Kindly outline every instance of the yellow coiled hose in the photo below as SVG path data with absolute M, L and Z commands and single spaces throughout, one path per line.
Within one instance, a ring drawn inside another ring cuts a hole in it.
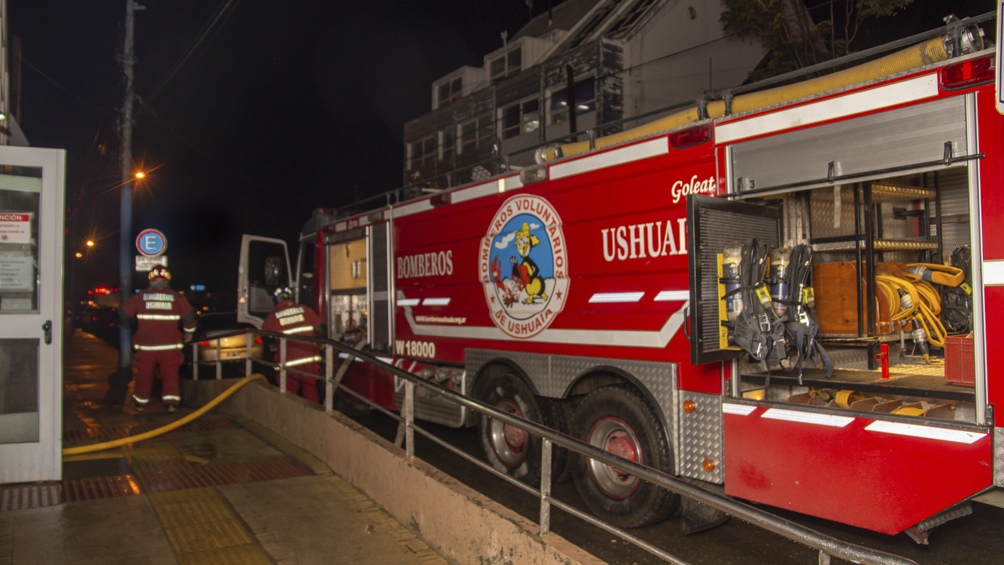
M 116 448 L 125 445 L 135 443 L 161 435 L 184 425 L 200 417 L 247 384 L 255 380 L 266 379 L 262 374 L 252 374 L 243 378 L 208 403 L 192 413 L 162 427 L 137 435 L 101 443 L 67 448 L 62 449 L 62 456 L 70 456 Z
M 911 282 L 903 278 L 886 275 L 876 275 L 876 287 L 888 300 L 890 320 L 904 325 L 912 321 L 917 329 L 923 330 L 929 342 L 937 347 L 944 347 L 947 332 L 939 317 L 941 311 L 940 296 L 930 283 L 922 281 Z M 909 296 L 909 307 L 905 306 L 899 291 Z M 925 352 L 924 358 L 927 363 L 935 364 Z

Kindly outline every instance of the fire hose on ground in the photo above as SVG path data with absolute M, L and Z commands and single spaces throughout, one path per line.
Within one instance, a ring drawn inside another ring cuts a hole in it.
M 264 376 L 260 374 L 252 374 L 243 378 L 203 406 L 197 410 L 171 423 L 156 429 L 133 436 L 96 444 L 65 448 L 61 451 L 63 456 L 70 456 L 101 451 L 139 442 L 159 436 L 185 425 L 203 415 L 229 397 L 242 387 L 256 380 L 265 380 Z

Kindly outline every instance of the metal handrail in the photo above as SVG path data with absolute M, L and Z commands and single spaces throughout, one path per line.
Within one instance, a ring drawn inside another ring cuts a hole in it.
M 525 491 L 540 497 L 541 505 L 539 526 L 541 536 L 550 532 L 550 507 L 555 506 L 673 563 L 684 563 L 677 558 L 618 528 L 609 525 L 551 497 L 551 452 L 555 445 L 617 468 L 672 492 L 689 498 L 819 552 L 819 563 L 829 563 L 830 556 L 853 562 L 880 565 L 918 565 L 910 559 L 874 549 L 846 542 L 736 500 L 707 491 L 666 473 L 617 456 L 533 422 L 510 414 L 421 378 L 371 355 L 330 339 L 280 334 L 249 329 L 246 334 L 308 342 L 328 346 L 324 375 L 301 374 L 333 383 L 333 351 L 338 352 L 386 371 L 405 383 L 405 402 L 400 415 L 376 405 L 366 398 L 340 384 L 336 386 L 359 401 L 400 422 L 404 427 L 405 454 L 408 459 L 414 458 L 413 432 L 417 431 L 430 440 Z M 541 486 L 539 490 L 520 482 L 436 437 L 414 423 L 414 388 L 417 384 L 449 401 L 542 438 Z M 325 400 L 325 410 L 333 411 L 333 390 L 329 387 Z M 280 394 L 285 392 L 285 384 L 280 384 Z

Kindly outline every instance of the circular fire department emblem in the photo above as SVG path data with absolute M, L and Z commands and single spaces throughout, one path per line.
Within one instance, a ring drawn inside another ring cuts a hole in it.
M 505 333 L 515 338 L 527 338 L 537 335 L 550 325 L 563 308 L 569 284 L 566 252 L 560 217 L 546 199 L 531 195 L 517 195 L 506 200 L 498 210 L 490 223 L 488 233 L 482 240 L 479 252 L 479 273 L 493 322 Z

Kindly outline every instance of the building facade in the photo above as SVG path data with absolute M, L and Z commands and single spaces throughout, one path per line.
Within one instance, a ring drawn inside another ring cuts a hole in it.
M 501 47 L 484 56 L 483 67 L 462 67 L 432 83 L 432 111 L 405 124 L 405 184 L 439 189 L 482 179 L 511 168 L 534 164 L 534 150 L 543 145 L 610 133 L 657 116 L 660 110 L 691 104 L 698 99 L 741 84 L 764 55 L 760 46 L 724 34 L 718 19 L 724 5 L 718 0 L 568 0 L 533 19 Z

